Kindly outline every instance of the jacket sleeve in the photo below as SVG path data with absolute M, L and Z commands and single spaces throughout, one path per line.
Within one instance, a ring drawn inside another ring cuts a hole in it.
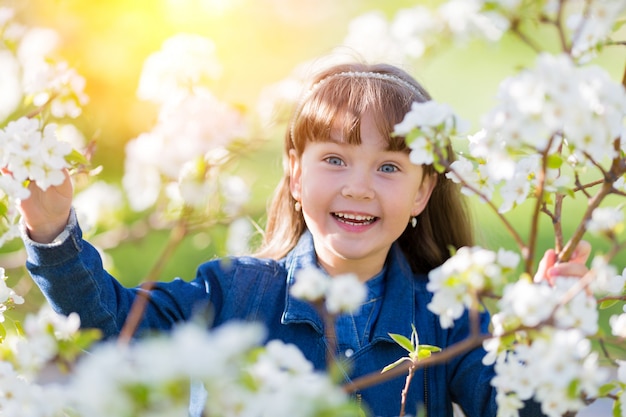
M 495 373 L 492 366 L 485 366 L 482 362 L 485 352 L 481 345 L 452 359 L 447 368 L 448 387 L 453 401 L 460 406 L 468 417 L 477 417 L 496 416 L 497 412 L 495 398 L 495 389 L 489 384 Z M 455 321 L 454 326 L 449 331 L 449 347 L 466 339 L 470 333 L 470 324 L 467 311 L 461 318 Z M 480 326 L 481 332 L 486 333 L 489 322 L 489 317 L 486 313 L 480 315 Z
M 96 249 L 82 238 L 82 233 L 76 221 L 73 210 L 68 225 L 61 235 L 50 244 L 41 244 L 31 241 L 23 227 L 22 235 L 27 255 L 26 268 L 54 310 L 58 313 L 66 315 L 75 312 L 79 314 L 82 328 L 99 328 L 106 338 L 119 334 L 137 294 L 142 290 L 138 288 L 125 288 L 104 269 L 100 255 Z M 156 283 L 149 294 L 150 300 L 146 308 L 138 330 L 154 329 L 159 330 L 169 329 L 176 322 L 187 319 L 192 315 L 199 302 L 208 302 L 209 285 L 197 279 L 191 283 L 176 279 L 169 283 Z
M 448 380 L 453 400 L 461 407 L 468 417 L 497 416 L 496 390 L 491 384 L 491 380 L 495 375 L 494 367 L 483 365 L 482 360 L 486 353 L 481 346 L 453 359 L 448 368 Z M 452 344 L 458 342 L 466 338 L 469 334 L 470 321 L 466 312 L 462 318 L 456 321 L 451 331 Z M 544 417 L 539 403 L 531 400 L 525 402 L 519 413 L 520 417 Z M 487 335 L 490 318 L 489 313 L 480 314 L 480 332 Z

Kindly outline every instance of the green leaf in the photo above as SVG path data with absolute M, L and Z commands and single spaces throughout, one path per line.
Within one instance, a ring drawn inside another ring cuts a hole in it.
M 20 321 L 14 321 L 14 325 L 16 330 L 16 333 L 21 336 L 25 336 L 25 332 Z
M 424 349 L 418 349 L 417 358 L 418 361 L 420 361 L 427 358 L 431 356 L 432 352 L 430 350 Z
M 410 340 L 406 337 L 402 335 L 389 333 L 389 335 L 393 340 L 410 353 L 414 351 L 415 349 Z
M 622 408 L 621 399 L 621 395 L 618 400 L 614 401 L 613 406 L 613 410 L 612 408 L 613 413 L 613 417 L 621 417 L 621 406 Z
M 568 386 L 567 393 L 570 398 L 575 398 L 577 397 L 578 389 L 579 391 L 580 381 L 577 379 L 573 379 Z
M 0 323 L 0 342 L 4 341 L 4 340 L 6 336 L 6 329 L 3 324 Z
M 420 345 L 419 348 L 422 349 L 427 350 L 434 353 L 435 352 L 440 352 L 441 350 L 441 348 L 437 346 L 424 344 L 425 345 Z
M 442 164 L 437 160 L 435 161 L 434 161 L 432 165 L 436 172 L 440 173 L 444 173 L 446 170 L 445 166 Z
M 2 199 L 1 201 L 0 199 L 0 217 L 6 217 L 6 216 L 8 212 L 8 202 L 6 199 Z
M 75 149 L 71 149 L 73 150 L 67 155 L 65 157 L 66 162 L 67 162 L 72 165 L 89 165 L 90 163 L 88 159 L 81 153 Z
M 613 300 L 605 300 L 600 303 L 599 308 L 603 310 L 603 309 L 607 309 L 613 306 L 619 302 L 621 300 L 617 300 L 615 299 Z
M 617 32 L 625 23 L 626 25 L 626 18 L 621 18 L 619 19 L 618 19 L 614 22 L 612 30 L 613 32 Z
M 598 392 L 597 397 L 605 397 L 609 394 L 615 389 L 615 385 L 612 383 L 608 383 L 603 385 L 598 389 Z
M 575 199 L 576 195 L 574 190 L 570 188 L 564 188 L 563 190 L 559 190 L 562 192 L 567 195 L 573 199 Z
M 435 346 L 429 345 L 420 345 L 418 349 L 417 360 L 422 360 L 427 358 L 431 356 L 433 352 L 437 352 L 441 350 L 440 348 Z
M 423 136 L 423 134 L 420 128 L 416 127 L 408 133 L 405 137 L 405 142 L 410 146 L 418 137 Z
M 407 357 L 402 357 L 393 363 L 384 367 L 381 372 L 382 373 L 386 372 L 394 368 L 403 362 L 408 360 L 409 361 L 411 360 Z
M 552 154 L 547 157 L 547 167 L 551 169 L 557 169 L 561 167 L 563 163 L 563 159 L 561 155 L 557 153 L 553 154 Z

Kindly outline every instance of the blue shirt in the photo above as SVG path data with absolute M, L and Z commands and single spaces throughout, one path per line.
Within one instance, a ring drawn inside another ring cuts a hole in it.
M 287 289 L 293 284 L 296 270 L 317 265 L 312 236 L 306 231 L 292 251 L 282 260 L 235 257 L 211 261 L 199 266 L 195 280 L 188 282 L 180 279 L 156 284 L 150 295 L 151 300 L 146 309 L 139 329 L 169 329 L 177 322 L 190 319 L 200 307 L 210 305 L 214 314 L 214 327 L 235 318 L 263 322 L 268 330 L 268 339 L 277 339 L 296 345 L 318 370 L 326 367 L 326 345 L 322 320 L 311 305 L 292 296 Z M 119 334 L 139 289 L 124 287 L 103 269 L 99 252 L 84 239 L 77 224 L 69 224 L 65 238 L 50 245 L 38 245 L 23 235 L 27 253 L 27 268 L 53 308 L 60 314 L 79 313 L 83 327 L 99 327 L 107 337 Z M 391 339 L 390 332 L 411 336 L 411 323 L 417 328 L 421 342 L 445 348 L 465 339 L 469 333 L 468 314 L 463 315 L 451 329 L 441 329 L 437 316 L 426 308 L 432 296 L 426 288 L 427 276 L 413 274 L 400 248 L 394 244 L 388 256 L 385 283 L 377 320 L 371 324 L 370 340 L 349 358 L 350 379 L 379 372 L 385 366 L 406 355 L 406 351 Z M 468 417 L 488 417 L 496 415 L 495 392 L 489 383 L 494 374 L 493 368 L 482 364 L 484 349 L 476 348 L 452 358 L 448 363 L 420 369 L 416 372 L 408 394 L 406 412 L 415 416 L 421 407 L 426 407 L 428 417 L 452 416 L 452 401 L 459 404 Z M 355 394 L 373 416 L 397 416 L 405 377 L 401 375 L 378 385 L 362 389 Z M 481 328 L 485 333 L 489 322 L 487 313 L 481 316 Z
M 367 292 L 367 299 L 355 313 L 342 314 L 337 317 L 335 323 L 335 329 L 337 340 L 337 344 L 338 354 L 343 355 L 348 358 L 363 347 L 369 343 L 371 330 L 380 310 L 384 288 L 384 279 L 386 267 L 381 272 L 366 282 Z

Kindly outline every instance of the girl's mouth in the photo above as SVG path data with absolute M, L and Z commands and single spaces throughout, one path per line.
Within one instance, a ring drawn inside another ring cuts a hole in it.
M 368 225 L 374 223 L 378 218 L 374 216 L 364 215 L 360 215 L 344 213 L 337 212 L 331 214 L 339 221 L 346 224 L 355 226 Z

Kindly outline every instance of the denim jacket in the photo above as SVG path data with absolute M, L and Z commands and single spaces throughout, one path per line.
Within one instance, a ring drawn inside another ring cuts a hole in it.
M 140 329 L 169 329 L 177 322 L 189 319 L 199 307 L 210 304 L 215 326 L 232 319 L 256 320 L 264 323 L 268 331 L 268 338 L 295 344 L 318 370 L 325 367 L 326 348 L 322 321 L 312 306 L 291 296 L 287 288 L 293 283 L 296 270 L 317 264 L 311 235 L 306 232 L 295 248 L 283 259 L 277 261 L 250 257 L 232 257 L 210 261 L 199 266 L 196 278 L 189 282 L 178 278 L 170 282 L 158 282 L 152 292 Z M 47 245 L 38 244 L 23 236 L 28 255 L 27 268 L 55 311 L 62 314 L 78 312 L 83 328 L 97 327 L 108 337 L 118 335 L 139 289 L 124 287 L 104 270 L 100 256 L 94 247 L 82 239 L 81 230 L 75 222 L 70 222 L 63 238 Z M 378 371 L 406 355 L 406 351 L 391 339 L 389 333 L 398 333 L 410 337 L 412 323 L 416 327 L 421 343 L 444 348 L 462 340 L 468 335 L 469 321 L 466 314 L 450 329 L 442 329 L 436 316 L 426 308 L 432 296 L 426 288 L 427 276 L 413 274 L 400 248 L 393 244 L 387 262 L 386 285 L 379 316 L 372 329 L 371 341 L 348 357 L 349 380 Z M 495 391 L 489 383 L 494 374 L 493 368 L 482 364 L 484 351 L 479 348 L 458 356 L 446 363 L 417 371 L 410 386 L 406 408 L 407 414 L 414 415 L 425 408 L 429 417 L 452 416 L 452 402 L 458 403 L 468 417 L 496 416 Z M 405 381 L 405 374 L 384 383 L 361 390 L 354 395 L 370 414 L 376 416 L 398 416 L 400 409 L 400 397 Z M 481 317 L 482 332 L 487 330 L 488 319 L 486 314 Z

